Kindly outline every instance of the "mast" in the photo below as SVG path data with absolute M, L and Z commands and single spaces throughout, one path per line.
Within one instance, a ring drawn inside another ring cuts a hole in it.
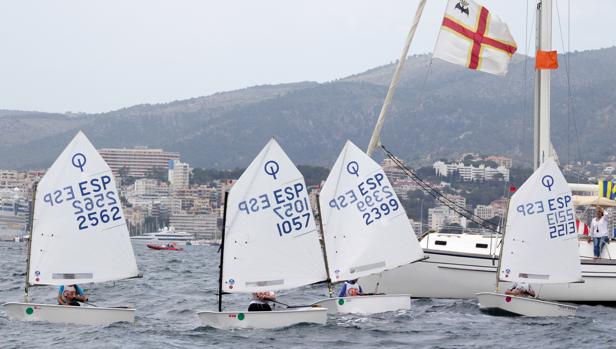
M 320 195 L 316 195 L 317 206 L 317 210 L 319 214 L 319 223 L 321 242 L 321 247 L 323 255 L 327 276 L 327 280 L 329 297 L 332 298 L 333 296 L 333 291 L 331 279 L 329 275 L 329 269 L 327 256 L 325 246 L 325 242 L 323 226 L 323 221 L 322 223 L 323 218 L 321 209 L 320 204 Z
M 33 230 L 33 222 L 34 212 L 38 182 L 35 182 L 33 186 L 33 190 L 30 210 L 28 228 L 29 234 L 27 254 L 27 263 L 25 277 L 25 289 L 24 302 L 29 304 L 29 289 L 30 261 L 30 257 L 32 248 Z
M 393 77 L 391 82 L 383 105 L 371 137 L 369 145 L 366 152 L 368 156 L 372 156 L 373 151 L 380 143 L 380 136 L 385 117 L 400 79 L 401 72 L 405 64 L 409 49 L 424 8 L 427 0 L 420 0 L 416 12 L 411 28 L 407 36 L 406 42 L 400 57 Z
M 220 254 L 219 271 L 219 281 L 218 304 L 218 311 L 221 312 L 222 310 L 222 298 L 223 292 L 222 288 L 223 268 L 224 248 L 225 240 L 226 215 L 227 209 L 227 201 L 229 193 L 230 192 L 226 191 L 224 196 L 223 217 L 222 227 L 221 240 Z
M 507 223 L 508 218 L 509 206 L 511 200 L 511 196 L 509 196 L 507 202 L 504 219 L 503 220 L 501 237 L 500 244 L 500 250 L 498 256 L 499 256 L 498 261 L 499 261 L 496 274 L 496 280 L 495 289 L 497 293 L 499 289 L 499 283 L 500 279 L 499 279 L 502 263 L 501 264 L 502 258 L 503 246 L 504 246 Z
M 552 156 L 551 152 L 550 129 L 550 69 L 536 69 L 535 76 L 534 115 L 534 160 L 533 165 L 535 171 L 548 157 Z M 537 20 L 536 27 L 536 47 L 537 51 L 550 51 L 552 39 L 552 0 L 537 0 L 537 9 L 536 16 Z

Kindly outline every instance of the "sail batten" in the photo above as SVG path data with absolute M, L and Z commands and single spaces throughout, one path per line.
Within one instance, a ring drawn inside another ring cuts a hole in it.
M 84 134 L 79 132 L 48 170 L 37 186 L 33 220 L 28 281 L 29 285 L 56 285 L 112 281 L 137 277 L 139 274 L 118 192 L 113 175 L 109 167 Z
M 372 159 L 351 142 L 347 141 L 324 184 L 319 197 L 329 275 L 334 282 L 362 277 L 398 267 L 422 259 L 424 256 L 406 213 L 381 166 Z

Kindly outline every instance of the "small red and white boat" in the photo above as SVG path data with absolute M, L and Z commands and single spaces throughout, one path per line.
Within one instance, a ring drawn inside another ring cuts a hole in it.
M 148 248 L 156 250 L 168 250 L 179 251 L 183 251 L 183 248 L 179 247 L 177 247 L 177 244 L 173 242 L 165 245 L 149 244 L 146 245 Z

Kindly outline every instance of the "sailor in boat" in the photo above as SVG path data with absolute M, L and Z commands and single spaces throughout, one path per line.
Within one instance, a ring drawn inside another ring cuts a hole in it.
M 276 299 L 275 293 L 270 291 L 263 292 L 252 293 L 252 299 L 249 306 L 248 311 L 272 311 L 271 307 L 269 303 L 271 301 L 275 301 Z
M 363 290 L 357 279 L 355 279 L 351 280 L 345 281 L 339 293 L 339 297 L 347 297 L 358 296 L 363 294 Z
M 591 223 L 591 234 L 593 242 L 594 248 L 594 259 L 600 258 L 603 247 L 607 244 L 609 240 L 608 227 L 608 222 L 607 215 L 604 211 L 602 207 L 597 207 L 596 214 Z
M 59 287 L 58 302 L 59 305 L 80 306 L 79 302 L 88 302 L 88 296 L 86 296 L 82 288 L 79 285 L 75 284 L 66 286 L 64 285 Z
M 505 294 L 510 295 L 525 297 L 536 297 L 536 294 L 529 284 L 525 282 L 517 282 L 515 283 L 514 283 L 511 289 L 505 290 Z

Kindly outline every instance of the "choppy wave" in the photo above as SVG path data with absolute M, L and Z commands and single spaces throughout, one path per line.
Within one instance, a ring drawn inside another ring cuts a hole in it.
M 54 325 L 43 323 L 29 323 L 10 321 L 0 310 L 0 348 L 74 347 L 85 348 L 198 348 L 206 347 L 239 348 L 265 347 L 278 348 L 313 347 L 339 347 L 368 348 L 380 347 L 419 348 L 515 348 L 528 347 L 561 348 L 565 347 L 588 348 L 615 346 L 616 309 L 600 306 L 579 306 L 577 318 L 539 319 L 517 317 L 494 317 L 480 313 L 475 300 L 414 300 L 412 311 L 386 313 L 368 317 L 344 315 L 330 318 L 326 326 L 308 325 L 304 324 L 276 330 L 244 330 L 224 331 L 201 326 L 196 315 L 199 310 L 211 310 L 217 307 L 218 256 L 216 247 L 204 246 L 187 246 L 184 252 L 160 253 L 135 244 L 138 263 L 144 274 L 144 278 L 84 286 L 93 303 L 110 306 L 133 305 L 137 308 L 135 325 L 120 323 L 104 327 L 80 327 L 76 329 L 74 325 Z M 21 300 L 25 265 L 24 245 L 11 242 L 0 242 L 0 302 Z M 278 297 L 286 303 L 298 304 L 321 298 L 327 294 L 326 287 L 315 285 L 297 290 L 280 292 Z M 44 302 L 54 302 L 57 289 L 50 287 L 32 288 L 34 300 Z M 245 309 L 248 303 L 248 296 L 230 295 L 224 297 L 223 305 L 228 309 Z

